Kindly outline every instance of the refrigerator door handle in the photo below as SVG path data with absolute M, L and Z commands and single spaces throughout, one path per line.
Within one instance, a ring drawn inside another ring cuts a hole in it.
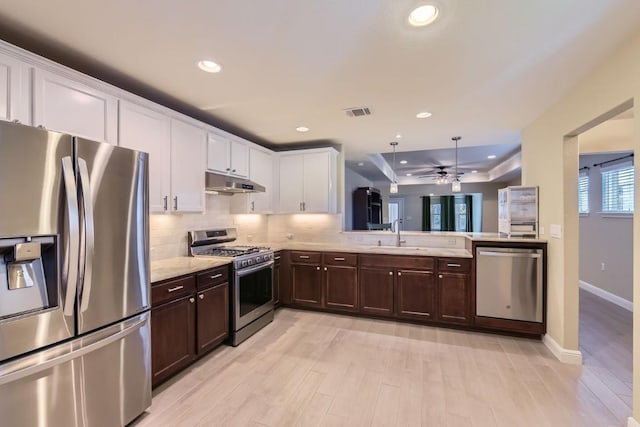
M 84 247 L 85 251 L 82 263 L 84 267 L 84 271 L 80 311 L 85 312 L 88 308 L 90 298 L 92 282 L 92 272 L 95 242 L 93 204 L 92 190 L 86 161 L 82 158 L 78 158 L 78 165 L 80 181 L 80 187 L 82 195 L 84 215 Z
M 73 169 L 73 164 L 71 156 L 62 158 L 62 170 L 66 196 L 68 231 L 67 241 L 68 247 L 68 255 L 66 269 L 66 293 L 64 300 L 63 312 L 65 316 L 73 316 L 76 293 L 77 289 L 79 258 L 79 215 L 77 191 L 75 176 Z
M 5 372 L 0 371 L 0 386 L 16 381 L 35 374 L 80 357 L 104 347 L 114 342 L 118 341 L 140 329 L 148 320 L 146 314 L 129 320 L 123 324 L 123 329 L 113 334 L 78 348 L 61 354 L 55 347 L 51 350 L 52 355 L 48 358 L 46 353 L 38 353 L 23 361 L 20 360 L 16 361 L 16 366 L 13 370 L 10 363 Z

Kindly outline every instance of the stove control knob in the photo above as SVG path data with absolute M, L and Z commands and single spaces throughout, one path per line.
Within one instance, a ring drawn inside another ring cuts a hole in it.
M 241 267 L 246 267 L 247 265 L 247 261 L 245 260 L 244 259 L 241 263 Z
M 254 264 L 254 260 L 252 259 L 248 259 L 250 260 L 247 260 L 248 265 L 250 265 Z
M 272 255 L 270 254 L 266 254 L 264 257 L 265 261 L 272 259 Z

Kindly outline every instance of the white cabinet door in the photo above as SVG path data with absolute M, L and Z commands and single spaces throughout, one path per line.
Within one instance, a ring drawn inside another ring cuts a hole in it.
M 207 168 L 212 171 L 226 174 L 230 172 L 231 154 L 231 146 L 229 140 L 221 136 L 210 133 L 207 136 Z
M 168 117 L 144 107 L 124 101 L 120 101 L 119 110 L 119 136 L 120 146 L 149 153 L 149 208 L 151 213 L 158 213 L 167 212 L 169 208 L 170 181 L 171 171 L 170 152 L 171 140 L 170 121 Z
M 231 152 L 230 173 L 235 176 L 244 177 L 249 177 L 249 149 L 247 145 L 243 143 L 234 141 L 230 141 Z
M 331 159 L 329 153 L 304 154 L 304 173 L 303 177 L 304 185 L 304 203 L 303 208 L 304 212 L 313 213 L 320 213 L 331 212 L 330 199 L 330 191 L 335 189 L 331 188 Z
M 206 131 L 196 126 L 179 120 L 171 119 L 171 208 L 172 212 L 204 212 L 205 206 L 205 174 L 206 166 L 205 162 L 207 138 Z
M 29 67 L 20 61 L 4 54 L 0 54 L 0 120 L 13 121 L 29 125 L 31 124 L 30 118 L 29 77 Z
M 280 197 L 279 212 L 288 213 L 301 212 L 304 193 L 303 173 L 304 165 L 304 155 L 283 155 L 280 159 Z
M 34 116 L 33 124 L 51 130 L 63 132 L 97 141 L 117 144 L 117 99 L 98 90 L 64 77 L 35 68 L 34 77 Z
M 251 149 L 249 154 L 250 166 L 250 172 L 249 176 L 251 180 L 265 187 L 265 192 L 261 193 L 252 193 L 250 199 L 250 211 L 257 213 L 268 213 L 272 211 L 272 197 L 274 192 L 273 183 L 273 158 L 271 154 L 259 150 Z

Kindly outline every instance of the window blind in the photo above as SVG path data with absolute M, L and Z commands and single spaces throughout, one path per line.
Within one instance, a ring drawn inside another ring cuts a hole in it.
M 618 165 L 602 169 L 602 212 L 623 213 L 632 213 L 634 209 L 634 166 L 628 163 Z
M 578 183 L 578 209 L 580 214 L 584 214 L 589 213 L 589 176 L 587 173 L 581 172 L 579 176 Z

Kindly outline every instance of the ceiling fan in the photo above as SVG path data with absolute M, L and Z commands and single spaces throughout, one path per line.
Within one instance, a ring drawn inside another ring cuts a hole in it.
M 427 171 L 423 174 L 417 175 L 417 178 L 424 178 L 445 179 L 449 179 L 449 178 L 453 179 L 455 176 L 455 172 L 451 171 L 451 172 L 447 170 L 450 169 L 454 166 L 434 166 L 433 170 Z M 464 174 L 464 172 L 458 171 L 457 176 Z

